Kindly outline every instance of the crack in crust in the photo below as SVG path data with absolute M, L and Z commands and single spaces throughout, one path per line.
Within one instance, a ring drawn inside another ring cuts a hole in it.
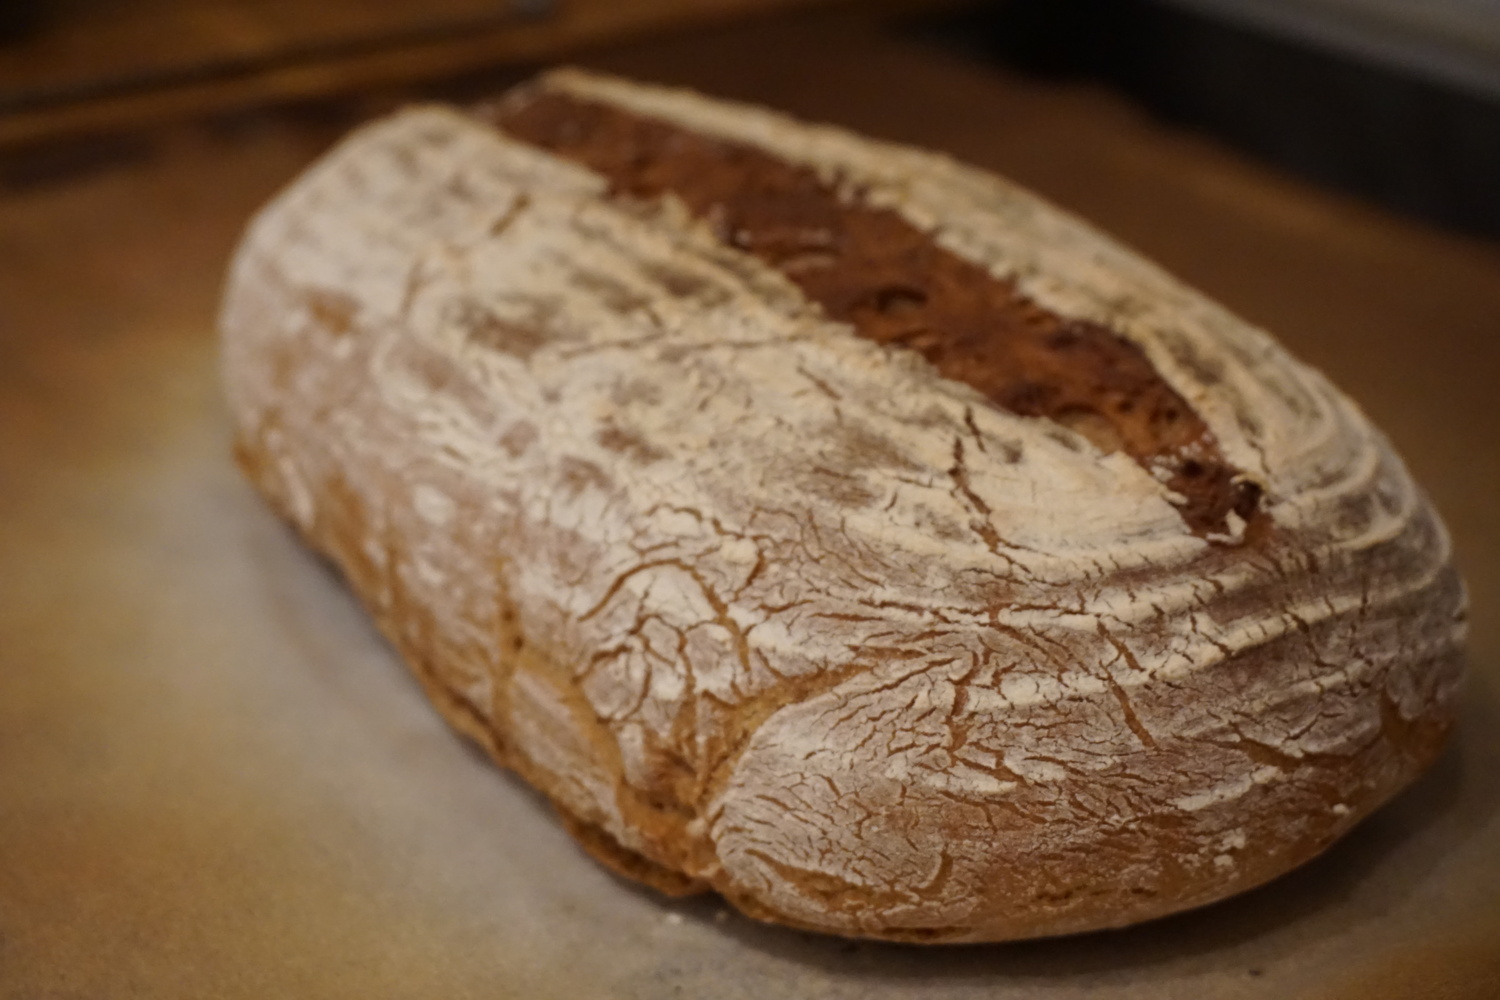
M 277 199 L 253 224 L 233 266 L 222 319 L 226 384 L 243 468 L 279 512 L 338 566 L 450 721 L 554 801 L 577 838 L 616 870 L 669 891 L 711 887 L 754 916 L 812 929 L 898 940 L 999 940 L 1117 925 L 1195 906 L 1260 883 L 1316 853 L 1419 773 L 1436 753 L 1452 715 L 1464 601 L 1441 525 L 1388 447 L 1348 401 L 1266 339 L 1044 204 L 948 161 L 680 93 L 565 73 L 540 84 L 770 155 L 891 213 L 1050 313 L 1119 330 L 1210 431 L 1226 462 L 1264 484 L 1259 529 L 1226 546 L 1195 535 L 1157 477 L 1126 446 L 1112 455 L 1050 422 L 1000 409 L 916 356 L 855 335 L 785 272 L 723 239 L 678 199 L 621 201 L 605 178 L 448 109 L 414 109 L 359 131 Z
M 678 198 L 726 244 L 751 254 L 787 276 L 830 317 L 849 324 L 863 338 L 916 351 L 946 377 L 971 386 L 1011 413 L 1049 419 L 1085 437 L 1103 452 L 1123 451 L 1159 476 L 1191 530 L 1206 537 L 1239 541 L 1249 523 L 1265 528 L 1260 506 L 1262 488 L 1223 459 L 1211 429 L 1133 343 L 1097 323 L 1065 319 L 1018 294 L 1013 285 L 942 247 L 891 209 L 870 206 L 858 190 L 839 192 L 807 167 L 795 166 L 748 145 L 711 139 L 671 123 L 561 91 L 534 86 L 478 112 L 511 136 L 577 162 L 606 177 L 616 198 Z M 1188 352 L 1185 356 L 1209 380 L 1217 376 Z

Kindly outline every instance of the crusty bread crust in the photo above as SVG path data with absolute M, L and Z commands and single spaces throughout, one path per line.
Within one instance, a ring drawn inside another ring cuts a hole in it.
M 448 108 L 414 108 L 357 131 L 256 217 L 234 262 L 222 314 L 225 377 L 242 467 L 277 509 L 339 566 L 451 723 L 552 798 L 583 845 L 622 873 L 674 893 L 712 887 L 753 916 L 841 934 L 914 941 L 1001 940 L 1117 926 L 1208 902 L 1266 881 L 1315 855 L 1430 764 L 1452 719 L 1464 601 L 1442 526 L 1384 440 L 1346 398 L 1268 338 L 1067 215 L 989 175 L 942 158 L 682 92 L 563 72 L 539 84 L 756 148 L 851 185 L 1055 314 L 1107 327 L 1132 343 L 1209 428 L 1223 456 L 1260 486 L 1266 533 L 1213 540 L 1192 531 L 1160 478 L 1057 421 L 1007 412 L 906 349 L 855 337 L 765 262 L 724 244 L 678 202 L 612 199 L 605 178 Z

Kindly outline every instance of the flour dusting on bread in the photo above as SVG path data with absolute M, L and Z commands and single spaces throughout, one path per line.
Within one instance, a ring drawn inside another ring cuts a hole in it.
M 932 360 L 931 342 L 872 341 L 679 195 L 623 196 L 602 173 L 505 132 L 504 115 L 419 106 L 357 130 L 256 218 L 235 260 L 223 308 L 224 371 L 242 465 L 271 502 L 338 566 L 451 721 L 552 798 L 588 849 L 625 873 L 674 892 L 712 888 L 755 916 L 831 932 L 907 941 L 1001 940 L 1120 925 L 1201 904 L 1261 883 L 1316 854 L 1411 780 L 1433 760 L 1452 718 L 1464 600 L 1442 525 L 1386 442 L 1349 400 L 1267 337 L 1070 216 L 997 178 L 943 158 L 697 95 L 572 72 L 550 74 L 508 100 L 563 94 L 806 168 L 850 203 L 885 212 L 1057 321 L 1094 325 L 1189 409 L 1241 495 L 1195 527 L 1173 479 L 1188 467 L 1160 463 L 1089 418 L 998 402 Z

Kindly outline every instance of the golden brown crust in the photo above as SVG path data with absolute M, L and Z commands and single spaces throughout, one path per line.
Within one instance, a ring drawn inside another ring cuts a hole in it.
M 583 844 L 618 872 L 670 891 L 710 886 L 751 915 L 804 928 L 895 940 L 1000 940 L 1115 926 L 1202 904 L 1263 882 L 1312 856 L 1413 779 L 1434 757 L 1452 717 L 1464 601 L 1441 524 L 1386 443 L 1347 400 L 1269 340 L 1063 214 L 985 175 L 934 157 L 679 93 L 566 73 L 543 83 L 833 175 L 1050 314 L 1112 329 L 1205 424 L 1224 462 L 1262 484 L 1266 530 L 1203 538 L 1165 476 L 1046 415 L 1008 412 L 911 351 L 859 337 L 758 256 L 726 245 L 679 201 L 621 202 L 606 178 L 446 109 L 414 109 L 358 132 L 260 215 L 235 261 L 223 314 L 226 383 L 245 472 L 314 548 L 332 558 L 451 722 L 555 802 Z
M 681 871 L 657 864 L 639 853 L 626 848 L 600 826 L 581 821 L 564 809 L 559 811 L 564 827 L 585 850 L 598 861 L 621 876 L 644 884 L 669 896 L 680 897 L 701 893 L 710 889 L 706 883 L 686 875 Z

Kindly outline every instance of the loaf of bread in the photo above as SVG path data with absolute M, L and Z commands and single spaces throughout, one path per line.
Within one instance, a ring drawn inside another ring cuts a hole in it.
M 256 217 L 233 263 L 222 315 L 224 371 L 242 468 L 273 506 L 339 568 L 451 724 L 543 792 L 588 851 L 621 873 L 674 894 L 714 889 L 750 916 L 838 934 L 908 941 L 994 941 L 1122 925 L 1209 902 L 1267 881 L 1316 855 L 1432 763 L 1453 717 L 1465 604 L 1443 527 L 1389 446 L 1349 400 L 1265 335 L 1063 212 L 993 176 L 938 156 L 687 93 L 561 70 L 479 108 L 415 107 L 357 130 Z

